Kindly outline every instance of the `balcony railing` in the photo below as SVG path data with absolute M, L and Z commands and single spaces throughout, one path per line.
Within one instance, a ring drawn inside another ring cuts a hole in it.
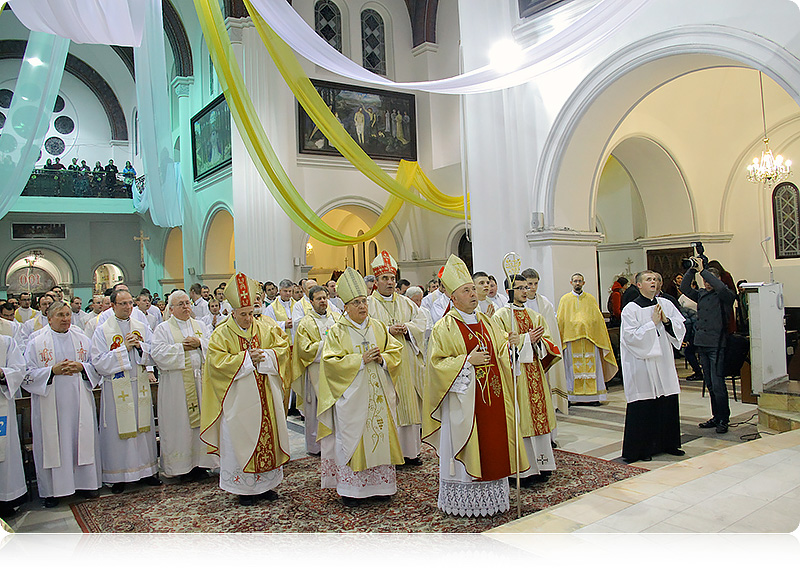
M 119 175 L 113 180 L 113 184 L 107 184 L 105 172 L 81 172 L 65 170 L 35 169 L 21 194 L 25 196 L 70 197 L 121 198 L 131 199 L 131 184 L 125 183 Z

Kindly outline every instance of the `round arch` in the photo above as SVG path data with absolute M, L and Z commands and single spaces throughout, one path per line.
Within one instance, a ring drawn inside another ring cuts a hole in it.
M 170 230 L 165 241 L 164 254 L 164 280 L 177 281 L 183 282 L 184 278 L 184 265 L 183 252 L 182 231 L 180 227 L 175 227 Z
M 204 225 L 202 249 L 204 253 L 203 274 L 230 275 L 234 273 L 235 248 L 234 233 L 234 219 L 230 211 L 225 207 L 221 205 L 212 210 Z
M 93 293 L 96 294 L 102 293 L 105 289 L 113 287 L 121 278 L 121 282 L 126 283 L 128 276 L 125 269 L 119 261 L 115 259 L 102 259 L 93 265 L 92 273 Z M 104 271 L 104 267 L 106 272 L 104 277 L 100 277 Z M 131 291 L 132 294 L 137 294 L 139 291 Z M 102 286 L 105 282 L 109 286 Z
M 646 37 L 618 51 L 597 66 L 575 89 L 558 114 L 544 144 L 531 192 L 544 189 L 532 198 L 537 210 L 544 212 L 546 226 L 565 226 L 593 230 L 599 176 L 611 151 L 612 136 L 623 120 L 642 99 L 666 83 L 690 72 L 719 67 L 751 67 L 762 71 L 782 87 L 796 102 L 800 102 L 800 70 L 793 55 L 780 45 L 754 33 L 724 26 L 682 26 L 681 28 Z M 587 210 L 567 220 L 557 217 L 556 199 L 563 203 L 585 203 L 587 186 L 590 190 Z M 596 156 L 597 160 L 581 169 L 564 167 L 571 155 Z
M 0 267 L 0 276 L 3 288 L 7 286 L 6 280 L 12 270 L 16 270 L 21 260 L 28 256 L 31 251 L 43 251 L 42 260 L 51 264 L 49 271 L 55 279 L 64 279 L 56 284 L 75 286 L 73 284 L 82 282 L 75 261 L 68 252 L 49 243 L 28 243 L 13 249 L 7 256 Z

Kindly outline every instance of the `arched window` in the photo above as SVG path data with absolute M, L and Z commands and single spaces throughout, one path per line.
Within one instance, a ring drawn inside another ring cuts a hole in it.
M 797 188 L 794 184 L 786 182 L 778 185 L 773 192 L 772 199 L 775 242 L 775 255 L 776 259 L 800 257 L 800 196 Z
M 314 11 L 315 19 L 315 30 L 323 39 L 341 53 L 342 51 L 342 22 L 341 13 L 337 5 L 332 0 L 318 0 L 315 5 Z
M 361 13 L 362 49 L 363 67 L 368 70 L 384 76 L 387 74 L 386 55 L 386 47 L 385 28 L 383 19 L 375 10 L 367 9 Z

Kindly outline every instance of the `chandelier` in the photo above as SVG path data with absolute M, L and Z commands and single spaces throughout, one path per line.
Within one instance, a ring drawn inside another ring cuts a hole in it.
M 762 150 L 761 158 L 754 158 L 752 163 L 747 167 L 747 180 L 754 183 L 764 183 L 770 186 L 787 178 L 791 175 L 791 160 L 784 160 L 781 155 L 773 156 L 772 152 L 769 147 L 769 140 L 767 136 L 762 75 L 759 70 L 759 78 L 761 101 L 762 119 L 764 130 L 764 150 Z

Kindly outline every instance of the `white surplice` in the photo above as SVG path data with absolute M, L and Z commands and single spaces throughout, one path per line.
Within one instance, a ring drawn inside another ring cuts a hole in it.
M 58 333 L 48 328 L 40 334 L 51 336 L 53 352 L 48 358 L 48 366 L 38 354 L 36 338 L 31 338 L 25 352 L 27 374 L 22 387 L 31 394 L 31 422 L 38 491 L 41 497 L 59 497 L 72 495 L 77 490 L 95 490 L 101 487 L 101 458 L 95 402 L 92 389 L 99 384 L 100 378 L 89 360 L 91 341 L 78 329 L 71 326 L 66 333 Z M 50 380 L 53 365 L 66 359 L 83 362 L 84 373 L 69 375 L 56 375 Z M 60 465 L 53 467 L 46 456 L 45 446 L 57 439 L 57 459 Z M 49 426 L 48 405 L 53 404 L 44 400 L 55 397 L 56 423 L 57 429 Z
M 28 320 L 19 326 L 15 334 L 14 338 L 18 345 L 22 347 L 26 347 L 30 338 L 34 332 L 41 330 L 49 326 L 47 317 L 38 312 L 36 317 Z
M 200 439 L 200 426 L 191 428 L 187 402 L 187 395 L 183 377 L 185 366 L 185 352 L 182 344 L 175 342 L 170 319 L 158 325 L 154 331 L 151 343 L 151 355 L 159 370 L 158 395 L 158 406 L 161 468 L 167 476 L 176 476 L 189 473 L 194 467 L 215 468 L 219 465 L 216 455 L 207 454 L 207 446 Z M 200 341 L 201 346 L 188 352 L 196 391 L 198 405 L 202 398 L 202 367 L 205 361 L 209 340 L 211 333 L 204 324 L 195 320 L 194 327 L 191 320 L 182 321 L 175 318 L 182 337 L 196 336 Z M 194 330 L 199 330 L 200 334 L 196 334 Z
M 678 309 L 668 300 L 659 297 L 655 299 L 671 323 L 672 333 L 668 333 L 662 322 L 655 324 L 651 318 L 656 305 L 641 307 L 636 301 L 628 303 L 623 310 L 620 337 L 620 358 L 622 362 L 624 391 L 627 403 L 678 394 L 680 391 L 679 382 L 674 362 L 673 348 L 680 348 L 685 331 L 685 319 Z
M 24 495 L 27 490 L 22 458 L 19 435 L 17 425 L 17 417 L 14 395 L 22 384 L 26 370 L 25 361 L 21 349 L 11 337 L 0 335 L 0 365 L 5 377 L 5 385 L 0 384 L 0 502 L 9 502 Z
M 99 428 L 102 458 L 102 478 L 104 483 L 132 482 L 157 474 L 158 470 L 154 420 L 151 401 L 150 418 L 150 431 L 140 432 L 134 438 L 120 439 L 118 429 L 116 408 L 111 380 L 115 374 L 130 370 L 136 365 L 153 366 L 150 351 L 151 332 L 145 325 L 145 339 L 141 342 L 142 354 L 134 348 L 126 350 L 124 344 L 114 350 L 108 349 L 104 333 L 104 324 L 96 328 L 92 341 L 91 359 L 96 371 L 103 377 Z M 124 338 L 131 330 L 130 320 L 116 320 Z M 131 392 L 138 393 L 138 379 L 134 372 L 131 381 Z M 138 417 L 138 398 L 133 396 L 134 417 Z

